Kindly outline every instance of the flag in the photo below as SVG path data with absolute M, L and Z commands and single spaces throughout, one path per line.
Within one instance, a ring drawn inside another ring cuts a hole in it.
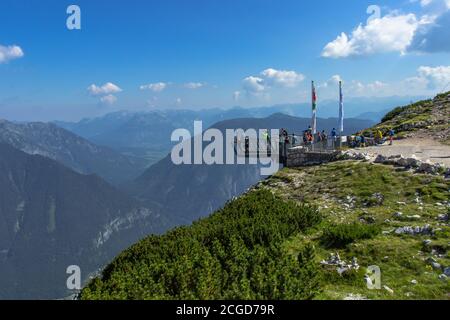
M 339 93 L 340 97 L 339 113 L 339 124 L 338 126 L 341 136 L 344 130 L 344 107 L 343 94 L 342 85 L 342 81 L 340 81 L 339 84 Z
M 317 132 L 317 98 L 316 91 L 314 83 L 314 81 L 312 81 L 312 134 L 314 134 L 314 136 Z

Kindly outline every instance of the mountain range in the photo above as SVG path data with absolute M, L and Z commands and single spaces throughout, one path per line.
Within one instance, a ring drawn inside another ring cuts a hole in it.
M 29 123 L 15 123 L 4 120 L 0 120 L 0 142 L 6 143 L 29 154 L 35 154 L 44 156 L 55 160 L 80 173 L 87 174 L 95 173 L 113 184 L 119 184 L 131 180 L 144 170 L 148 163 L 143 159 L 135 157 L 130 157 L 119 153 L 110 148 L 97 145 L 69 131 L 59 127 L 54 124 L 37 122 Z
M 99 145 L 106 146 L 132 158 L 145 158 L 148 164 L 154 164 L 163 158 L 170 150 L 172 146 L 170 136 L 173 130 L 180 128 L 192 130 L 194 120 L 202 120 L 204 129 L 216 123 L 227 120 L 242 118 L 265 118 L 277 113 L 303 118 L 310 118 L 311 108 L 310 103 L 300 103 L 298 104 L 288 104 L 254 108 L 246 108 L 236 107 L 229 109 L 214 108 L 196 111 L 192 110 L 159 110 L 135 112 L 125 111 L 113 112 L 100 117 L 82 120 L 78 122 L 72 122 L 54 121 L 55 124 Z M 379 122 L 384 115 L 394 106 L 407 104 L 411 101 L 419 100 L 419 97 L 404 97 L 364 98 L 350 98 L 345 101 L 345 114 L 347 118 L 354 118 Z M 320 102 L 318 116 L 322 118 L 338 118 L 338 101 L 327 100 Z

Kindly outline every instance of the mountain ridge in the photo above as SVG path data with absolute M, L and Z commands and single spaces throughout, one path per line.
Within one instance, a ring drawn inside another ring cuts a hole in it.
M 96 145 L 89 141 L 67 130 L 50 123 L 35 122 L 22 124 L 13 123 L 5 120 L 0 120 L 0 141 L 7 143 L 29 154 L 38 154 L 58 161 L 75 170 L 80 173 L 87 174 L 96 173 L 114 184 L 119 184 L 131 179 L 138 175 L 145 166 L 145 161 L 140 159 L 130 158 L 116 152 L 110 148 Z

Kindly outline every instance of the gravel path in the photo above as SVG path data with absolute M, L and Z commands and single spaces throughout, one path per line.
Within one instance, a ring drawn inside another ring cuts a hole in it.
M 413 156 L 422 161 L 430 160 L 433 163 L 440 163 L 444 164 L 446 168 L 450 167 L 450 146 L 442 144 L 435 140 L 429 139 L 424 139 L 413 138 L 404 140 L 394 141 L 394 146 L 389 146 L 388 143 L 381 146 L 372 147 L 355 149 L 359 152 L 367 153 L 375 156 L 379 154 L 386 156 L 402 155 L 407 158 Z

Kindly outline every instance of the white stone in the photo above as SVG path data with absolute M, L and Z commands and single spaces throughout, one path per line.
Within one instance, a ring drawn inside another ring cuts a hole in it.
M 391 294 L 394 294 L 394 290 L 393 290 L 387 286 L 385 285 L 382 287 Z
M 446 274 L 441 274 L 440 276 L 439 274 L 439 279 L 445 281 L 448 279 L 448 276 L 444 275 Z

